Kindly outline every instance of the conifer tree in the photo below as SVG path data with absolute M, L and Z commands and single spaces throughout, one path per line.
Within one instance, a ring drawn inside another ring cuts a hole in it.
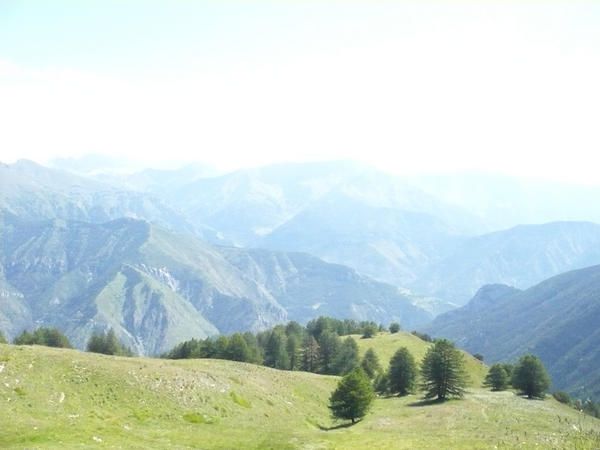
M 550 385 L 550 379 L 543 364 L 539 358 L 533 355 L 524 355 L 515 367 L 512 376 L 512 383 L 513 387 L 519 390 L 530 399 L 533 398 L 543 398 Z
M 330 409 L 334 418 L 350 420 L 354 423 L 365 416 L 370 408 L 375 396 L 373 388 L 369 379 L 361 368 L 356 368 L 342 378 L 337 387 L 330 397 Z
M 250 355 L 250 351 L 247 343 L 243 336 L 239 333 L 235 333 L 229 338 L 227 347 L 226 354 L 228 360 L 244 362 L 248 362 L 251 360 Z
M 332 372 L 339 375 L 345 375 L 360 365 L 358 345 L 352 337 L 346 337 L 340 346 L 334 358 L 332 365 Z
M 90 352 L 98 353 L 108 355 L 132 356 L 131 350 L 123 345 L 117 338 L 113 329 L 111 328 L 107 333 L 101 332 L 94 332 L 89 339 L 87 343 L 86 350 Z
M 267 342 L 265 350 L 265 365 L 274 368 L 288 370 L 290 367 L 290 361 L 287 349 L 287 339 L 284 333 L 281 329 L 274 329 L 271 333 Z
M 484 382 L 484 386 L 489 387 L 495 391 L 501 391 L 507 389 L 510 379 L 508 374 L 503 364 L 493 364 L 490 368 Z
M 298 334 L 292 333 L 287 336 L 286 348 L 289 358 L 289 366 L 290 370 L 299 370 L 301 367 L 301 357 L 300 338 Z
M 329 330 L 324 330 L 317 340 L 320 350 L 320 359 L 319 363 L 320 369 L 320 373 L 329 374 L 336 374 L 336 370 L 334 362 L 337 354 L 341 345 L 341 341 L 338 335 Z
M 365 372 L 370 379 L 374 379 L 377 375 L 382 369 L 377 355 L 373 349 L 369 348 L 365 353 L 362 359 L 361 363 L 361 367 Z
M 464 359 L 462 353 L 455 347 L 453 343 L 445 339 L 436 340 L 429 348 L 423 360 L 421 368 L 422 388 L 426 399 L 436 398 L 443 401 L 449 397 L 463 397 L 467 381 L 467 377 L 464 366 Z
M 316 372 L 319 370 L 320 352 L 319 344 L 316 340 L 312 335 L 308 335 L 305 339 L 304 344 L 302 350 L 302 362 L 301 366 L 302 370 L 310 372 Z
M 417 366 L 414 358 L 406 347 L 402 347 L 394 354 L 390 362 L 388 373 L 388 388 L 390 393 L 396 393 L 400 396 L 406 395 L 414 390 L 417 376 Z

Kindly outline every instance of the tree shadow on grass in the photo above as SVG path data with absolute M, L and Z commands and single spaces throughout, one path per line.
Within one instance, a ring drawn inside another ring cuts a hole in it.
M 350 422 L 348 422 L 344 423 L 333 426 L 328 427 L 321 425 L 317 425 L 320 430 L 323 431 L 330 431 L 338 429 L 348 428 L 361 422 L 360 421 L 360 420 L 354 423 Z
M 425 399 L 418 401 L 410 403 L 406 406 L 413 407 L 424 407 L 444 403 L 445 400 L 441 400 L 436 398 L 437 399 Z

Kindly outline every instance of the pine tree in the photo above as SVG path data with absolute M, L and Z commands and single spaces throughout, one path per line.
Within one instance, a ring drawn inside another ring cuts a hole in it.
M 287 336 L 286 348 L 289 358 L 289 366 L 290 370 L 299 370 L 301 367 L 301 357 L 300 338 L 297 334 L 293 333 Z
M 489 387 L 495 391 L 501 391 L 507 389 L 509 382 L 509 376 L 503 364 L 493 364 L 490 368 L 484 382 L 484 386 Z
M 334 418 L 350 420 L 354 423 L 365 416 L 370 408 L 375 396 L 373 388 L 369 379 L 361 368 L 357 368 L 342 378 L 337 387 L 330 397 L 330 409 Z
M 316 372 L 319 370 L 320 352 L 320 348 L 318 343 L 314 337 L 309 334 L 305 339 L 304 344 L 302 350 L 302 362 L 301 366 L 302 370 L 310 372 Z
M 107 333 L 101 332 L 94 332 L 89 339 L 86 346 L 86 351 L 108 355 L 132 356 L 131 350 L 123 345 L 117 338 L 113 329 L 111 328 Z
M 350 372 L 359 366 L 360 363 L 358 346 L 355 340 L 351 337 L 347 337 L 342 343 L 337 352 L 332 363 L 332 372 L 338 375 L 344 375 Z
M 288 370 L 290 367 L 290 361 L 287 349 L 287 339 L 283 331 L 279 329 L 274 329 L 271 333 L 267 342 L 265 350 L 265 365 L 274 368 Z
M 550 385 L 550 379 L 544 366 L 540 359 L 533 355 L 524 355 L 515 367 L 512 376 L 512 383 L 513 387 L 519 390 L 530 399 L 533 398 L 543 398 Z
M 243 336 L 239 333 L 235 333 L 229 338 L 227 347 L 226 354 L 228 360 L 244 362 L 249 362 L 251 358 L 250 357 L 250 351 L 247 343 Z
M 390 362 L 388 373 L 388 388 L 391 393 L 396 393 L 400 396 L 406 395 L 414 390 L 417 376 L 417 366 L 414 358 L 406 347 L 402 347 L 394 354 Z
M 262 364 L 264 357 L 263 359 L 262 349 L 260 348 L 258 340 L 256 336 L 250 332 L 246 332 L 242 335 L 247 344 L 249 352 L 249 358 L 248 362 L 256 364 Z
M 327 374 L 336 374 L 336 369 L 334 364 L 335 358 L 339 350 L 341 343 L 339 336 L 330 330 L 324 330 L 317 340 L 320 350 L 320 362 L 319 360 L 320 373 Z
M 389 378 L 387 373 L 384 373 L 380 372 L 376 377 L 373 383 L 375 391 L 379 394 L 381 395 L 385 395 L 389 393 Z
M 374 350 L 370 347 L 365 353 L 362 359 L 361 363 L 361 367 L 365 372 L 370 379 L 374 379 L 382 370 L 378 357 Z
M 426 399 L 436 398 L 443 401 L 449 397 L 463 397 L 467 381 L 467 377 L 464 366 L 464 358 L 460 351 L 455 347 L 453 343 L 445 339 L 436 340 L 429 348 L 423 360 L 421 370 L 422 383 L 421 387 L 424 392 Z
M 0 344 L 6 344 L 7 342 L 7 341 L 4 335 L 0 329 Z

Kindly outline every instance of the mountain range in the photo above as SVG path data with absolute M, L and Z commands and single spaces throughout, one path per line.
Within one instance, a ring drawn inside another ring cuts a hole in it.
M 62 327 L 79 348 L 93 329 L 112 326 L 126 344 L 142 354 L 155 354 L 184 339 L 245 330 L 258 330 L 290 319 L 304 322 L 320 314 L 381 322 L 400 321 L 406 329 L 422 326 L 436 315 L 465 304 L 485 284 L 504 284 L 524 291 L 548 278 L 570 270 L 600 264 L 600 225 L 581 221 L 534 223 L 537 219 L 564 217 L 594 220 L 593 204 L 586 215 L 584 203 L 595 190 L 591 187 L 565 186 L 573 201 L 568 212 L 561 199 L 556 215 L 548 214 L 555 198 L 549 198 L 528 216 L 523 213 L 531 199 L 518 198 L 531 183 L 502 178 L 432 179 L 394 176 L 354 162 L 329 162 L 275 165 L 220 174 L 200 164 L 175 170 L 149 169 L 130 174 L 95 172 L 93 160 L 67 164 L 71 171 L 47 167 L 25 160 L 0 167 L 0 259 L 0 329 L 10 336 L 43 323 Z M 540 204 L 544 192 L 551 194 L 562 185 L 536 183 L 531 198 Z M 498 201 L 498 209 L 515 207 L 515 215 L 505 214 L 505 222 L 498 221 L 492 201 Z M 515 202 L 501 200 L 502 191 Z M 533 223 L 513 225 L 519 219 Z M 473 193 L 465 185 L 472 180 Z M 458 331 L 450 337 L 463 338 Z M 500 224 L 513 227 L 498 230 Z
M 448 300 L 455 304 L 464 305 L 482 285 L 498 283 L 526 289 L 554 275 L 600 263 L 600 225 L 588 222 L 554 222 L 540 225 L 520 225 L 510 229 L 486 234 L 467 239 L 455 248 L 450 255 L 430 266 L 418 281 L 409 285 L 413 290 Z
M 186 234 L 179 234 L 139 220 L 121 219 L 101 224 L 59 220 L 30 223 L 5 214 L 2 221 L 0 259 L 3 306 L 0 310 L 0 327 L 11 337 L 24 328 L 40 325 L 59 326 L 77 347 L 83 347 L 92 330 L 112 327 L 123 342 L 142 354 L 157 354 L 186 339 L 247 330 L 257 331 L 288 320 L 306 321 L 319 315 L 387 322 L 395 320 L 413 327 L 428 321 L 432 315 L 413 304 L 413 299 L 393 286 L 372 280 L 346 267 L 327 263 L 307 254 L 277 252 L 213 246 Z

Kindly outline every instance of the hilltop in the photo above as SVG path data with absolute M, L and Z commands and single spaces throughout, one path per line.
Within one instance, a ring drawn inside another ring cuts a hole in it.
M 306 373 L 281 371 L 243 363 L 218 360 L 168 360 L 112 357 L 59 349 L 0 345 L 0 397 L 3 404 L 0 410 L 0 448 L 124 447 L 129 448 L 292 449 L 301 448 L 346 449 L 377 448 L 464 448 L 520 445 L 526 448 L 594 448 L 598 443 L 590 433 L 600 433 L 600 421 L 584 416 L 550 398 L 544 401 L 527 401 L 510 392 L 494 393 L 472 386 L 464 400 L 425 405 L 416 394 L 402 398 L 379 398 L 365 420 L 352 427 L 341 427 L 330 419 L 327 407 L 328 398 L 339 378 Z M 396 344 L 407 344 L 416 354 L 428 345 L 407 333 L 359 340 L 362 349 L 373 346 L 383 360 Z
M 428 348 L 431 344 L 407 332 L 399 332 L 394 334 L 384 333 L 378 334 L 376 338 L 368 339 L 364 339 L 357 335 L 353 336 L 356 340 L 359 347 L 360 357 L 370 348 L 373 348 L 378 357 L 382 367 L 387 368 L 391 358 L 400 347 L 406 347 L 418 362 L 422 360 Z M 463 352 L 467 372 L 469 376 L 471 387 L 480 387 L 487 373 L 487 366 L 475 358 L 470 353 Z

